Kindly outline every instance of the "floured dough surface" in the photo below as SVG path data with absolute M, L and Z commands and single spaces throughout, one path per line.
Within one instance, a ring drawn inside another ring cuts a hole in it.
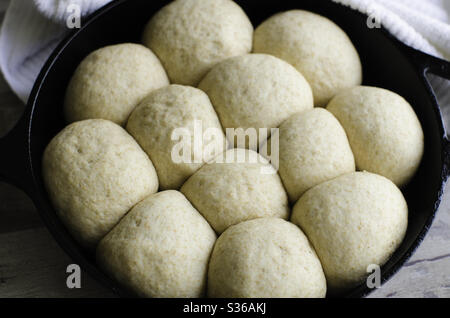
M 300 10 L 292 10 L 274 15 L 265 21 L 255 30 L 254 39 L 254 52 L 270 54 L 287 61 L 299 70 L 311 85 L 314 96 L 315 106 L 325 107 L 328 101 L 344 89 L 362 84 L 362 68 L 358 53 L 345 32 L 329 19 L 311 12 Z
M 112 121 L 120 125 L 124 126 L 131 112 L 144 97 L 153 90 L 170 84 L 167 75 L 160 61 L 150 49 L 138 44 L 127 43 L 104 47 L 93 52 L 86 57 L 77 68 L 70 82 L 66 92 L 64 107 L 65 118 L 69 123 L 89 119 L 104 119 Z
M 206 162 L 226 150 L 226 140 L 218 118 L 208 97 L 203 91 L 192 87 L 177 85 L 170 85 L 153 92 L 143 100 L 131 115 L 127 125 L 127 130 L 139 143 L 153 161 L 159 177 L 161 189 L 177 189 Z M 206 134 L 209 129 L 213 132 L 209 138 Z M 200 147 L 195 147 L 196 143 L 201 143 Z M 184 134 L 189 131 L 189 136 Z
M 221 233 L 230 226 L 250 219 L 265 217 L 277 217 L 287 219 L 289 212 L 288 199 L 280 178 L 273 167 L 257 153 L 250 150 L 238 149 L 233 149 L 226 152 L 231 158 L 235 158 L 227 163 L 214 163 L 205 165 L 191 177 L 187 181 L 182 187 L 181 191 L 208 221 L 217 233 Z M 259 161 L 249 160 L 251 154 Z M 239 161 L 245 158 L 245 162 Z
M 424 150 L 424 134 L 418 118 L 410 104 L 402 97 L 395 93 L 384 89 L 373 87 L 359 86 L 341 93 L 333 99 L 326 108 L 335 115 L 346 131 L 355 157 L 358 170 L 364 170 L 382 175 L 391 180 L 400 187 L 408 183 L 415 174 L 421 162 Z
M 321 261 L 326 277 L 329 289 L 334 292 L 345 291 L 355 286 L 363 281 L 367 275 L 368 266 L 373 264 L 381 267 L 401 243 L 406 233 L 408 218 L 408 209 L 407 204 L 400 190 L 389 180 L 381 176 L 366 172 L 355 172 L 337 178 L 319 185 L 306 192 L 294 206 L 291 221 L 299 226 L 308 237 Z
M 278 133 L 279 143 L 279 173 L 286 188 L 291 202 L 296 202 L 304 192 L 314 186 L 344 174 L 355 171 L 355 160 L 344 130 L 336 118 L 326 110 L 321 108 L 314 109 L 293 115 L 281 125 Z M 271 140 L 263 148 L 268 148 L 267 153 L 271 152 Z
M 292 66 L 286 62 L 270 55 L 262 54 L 250 54 L 242 56 L 231 58 L 215 66 L 199 84 L 199 88 L 205 91 L 210 98 L 218 114 L 224 128 L 254 128 L 259 133 L 259 128 L 267 128 L 270 137 L 270 129 L 279 127 L 281 123 L 292 115 L 313 108 L 313 96 L 310 86 L 302 75 Z
M 202 297 L 205 293 L 208 262 L 216 239 L 216 235 L 210 226 L 181 193 L 174 191 L 164 191 L 150 196 L 136 206 L 100 243 L 97 250 L 97 260 L 110 275 L 139 295 L 145 297 L 164 298 Z
M 103 236 L 108 233 L 131 208 L 146 197 L 158 190 L 158 178 L 152 162 L 130 135 L 121 127 L 111 122 L 104 120 L 86 120 L 69 125 L 52 140 L 45 150 L 42 163 L 43 175 L 46 187 L 57 213 L 72 234 L 83 244 L 89 247 L 94 247 Z
M 227 58 L 249 53 L 252 47 L 253 27 L 244 11 L 234 2 L 230 0 L 176 0 L 167 5 L 152 17 L 145 29 L 143 37 L 143 43 L 155 52 L 162 62 L 169 75 L 171 83 L 196 86 L 199 82 L 214 65 Z
M 306 237 L 298 227 L 281 219 L 271 218 L 262 218 L 245 222 L 232 226 L 219 237 L 213 251 L 209 267 L 208 282 L 208 297 L 231 298 L 316 298 L 325 297 L 326 291 L 326 280 L 320 262 Z

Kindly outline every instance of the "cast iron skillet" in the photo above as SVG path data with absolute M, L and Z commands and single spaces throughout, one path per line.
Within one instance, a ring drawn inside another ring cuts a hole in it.
M 333 20 L 347 32 L 360 54 L 364 69 L 364 84 L 387 88 L 405 97 L 415 109 L 425 132 L 425 155 L 417 175 L 403 191 L 409 206 L 409 226 L 404 241 L 388 262 L 382 268 L 383 283 L 396 272 L 412 254 L 422 241 L 431 224 L 440 203 L 444 185 L 450 173 L 450 141 L 446 138 L 437 100 L 425 76 L 428 71 L 450 79 L 450 63 L 424 54 L 402 44 L 383 29 L 368 29 L 367 17 L 357 12 L 327 0 L 277 1 L 259 0 L 255 1 L 237 1 L 245 10 L 255 26 L 259 25 L 263 20 L 280 11 L 292 9 L 306 9 L 323 15 Z M 44 188 L 41 173 L 41 158 L 46 145 L 65 125 L 62 113 L 63 98 L 68 81 L 81 60 L 91 52 L 103 46 L 125 42 L 139 42 L 144 25 L 153 14 L 168 1 L 128 0 L 118 0 L 98 11 L 83 23 L 82 28 L 73 32 L 59 45 L 43 68 L 35 84 L 24 115 L 12 132 L 0 141 L 0 179 L 6 180 L 22 189 L 31 197 L 47 226 L 62 248 L 86 271 L 120 296 L 131 295 L 102 273 L 95 263 L 94 256 L 82 248 L 69 234 L 56 215 Z M 371 290 L 362 284 L 342 297 L 361 297 L 367 295 Z

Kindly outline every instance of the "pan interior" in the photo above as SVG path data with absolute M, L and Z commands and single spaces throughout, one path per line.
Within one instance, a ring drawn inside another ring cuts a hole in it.
M 420 242 L 422 232 L 434 214 L 440 196 L 442 163 L 442 127 L 441 120 L 426 89 L 421 77 L 397 42 L 388 37 L 381 29 L 370 29 L 367 25 L 367 18 L 362 15 L 344 7 L 325 0 L 279 1 L 261 0 L 259 1 L 237 1 L 248 14 L 255 27 L 268 17 L 278 12 L 291 9 L 306 9 L 323 15 L 331 19 L 347 32 L 360 54 L 364 71 L 364 85 L 378 86 L 394 91 L 406 98 L 412 105 L 421 121 L 425 134 L 425 155 L 419 171 L 413 180 L 403 191 L 409 205 L 409 225 L 405 240 L 383 269 L 383 279 L 387 279 L 398 268 L 410 249 Z M 65 125 L 62 112 L 65 90 L 71 76 L 81 60 L 91 52 L 106 45 L 128 42 L 139 42 L 144 26 L 153 13 L 165 5 L 167 1 L 149 1 L 129 0 L 116 3 L 87 23 L 64 47 L 60 47 L 51 66 L 47 65 L 41 78 L 42 82 L 40 88 L 35 90 L 36 95 L 31 120 L 30 139 L 31 161 L 35 184 L 37 189 L 36 204 L 49 228 L 63 248 L 85 269 L 109 287 L 123 295 L 127 295 L 97 269 L 92 254 L 84 250 L 74 242 L 58 219 L 48 199 L 41 180 L 41 157 L 46 146 L 50 141 Z M 344 296 L 362 296 L 370 291 L 363 284 Z

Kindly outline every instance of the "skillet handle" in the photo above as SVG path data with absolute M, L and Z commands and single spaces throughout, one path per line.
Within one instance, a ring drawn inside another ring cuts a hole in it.
M 29 145 L 28 138 L 28 131 L 27 116 L 22 116 L 22 117 L 14 128 L 4 137 L 0 139 L 0 181 L 4 181 L 18 187 L 29 195 L 31 195 L 32 185 Z
M 443 78 L 450 80 L 450 62 L 427 54 L 409 47 L 407 48 L 411 50 L 416 64 L 423 73 L 423 78 L 431 91 L 432 89 L 431 85 L 426 77 L 426 73 L 430 72 Z M 450 175 L 450 137 L 445 133 L 443 140 L 443 179 L 445 180 L 449 179 Z
M 414 50 L 416 60 L 421 68 L 426 72 L 430 72 L 446 79 L 450 81 L 450 62 L 433 56 L 427 54 L 417 50 Z

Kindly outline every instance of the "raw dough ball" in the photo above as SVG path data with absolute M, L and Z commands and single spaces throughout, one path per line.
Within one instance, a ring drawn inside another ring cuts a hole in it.
M 183 186 L 181 190 L 191 202 L 208 221 L 217 233 L 221 233 L 230 226 L 250 219 L 265 217 L 278 217 L 286 219 L 289 213 L 288 199 L 280 178 L 273 167 L 262 157 L 254 151 L 241 149 L 233 149 L 218 157 L 223 159 L 223 163 L 215 162 L 204 166 L 191 177 Z
M 308 237 L 321 261 L 327 280 L 329 289 L 335 291 L 348 289 L 363 281 L 367 274 L 368 265 L 375 264 L 381 266 L 386 262 L 403 240 L 407 228 L 408 212 L 407 204 L 400 190 L 389 180 L 381 176 L 365 172 L 355 172 L 337 178 L 314 187 L 303 195 L 293 209 L 292 222 L 300 226 Z
M 319 259 L 305 236 L 300 229 L 293 224 L 283 220 L 274 218 L 262 218 L 241 223 L 231 227 L 223 233 L 217 241 L 211 257 L 208 274 L 208 296 L 223 298 L 315 298 L 324 297 L 326 293 L 326 280 Z
M 67 88 L 64 107 L 65 116 L 68 122 L 73 122 L 88 119 L 107 119 L 123 126 L 136 105 L 151 91 L 169 84 L 166 73 L 157 57 L 146 47 L 136 44 L 120 44 L 101 48 L 88 55 L 77 68 Z
M 143 43 L 154 51 L 160 58 L 167 71 L 172 83 L 196 86 L 206 73 L 216 64 L 227 58 L 249 53 L 252 47 L 253 27 L 243 10 L 235 2 L 228 0 L 177 0 L 164 7 L 150 20 L 144 31 Z
M 408 102 L 400 96 L 385 89 L 361 86 L 342 92 L 331 101 L 327 109 L 335 115 L 345 129 L 355 157 L 357 168 L 382 175 L 393 181 L 396 185 L 401 187 L 409 182 L 416 172 L 420 164 L 424 150 L 424 136 L 421 125 L 414 111 Z
M 254 39 L 254 52 L 271 54 L 289 62 L 303 74 L 311 86 L 314 94 L 314 99 L 316 106 L 326 106 L 330 99 L 342 90 L 361 84 L 362 80 L 362 66 L 357 52 L 349 38 L 337 25 L 327 18 L 307 11 L 293 10 L 274 15 L 263 23 L 255 30 Z
M 153 92 L 141 102 L 132 114 L 127 125 L 127 129 L 147 153 L 153 162 L 158 173 L 161 189 L 179 189 L 184 182 L 201 167 L 203 163 L 225 151 L 227 143 L 217 116 L 207 95 L 201 90 L 191 87 L 176 85 L 170 85 Z M 178 155 L 183 155 L 183 151 L 178 151 L 177 144 L 181 146 L 182 138 L 174 140 L 172 137 L 175 129 L 187 129 L 191 134 L 185 138 L 189 141 L 186 145 L 187 158 L 181 163 Z M 194 132 L 196 123 L 200 135 L 198 139 L 203 142 L 203 147 L 194 148 Z M 212 128 L 216 133 L 212 139 L 201 136 L 208 128 Z M 172 154 L 174 150 L 178 158 L 173 158 Z
M 346 135 L 344 130 L 336 118 L 330 113 L 324 109 L 320 108 L 316 108 L 299 114 L 295 114 L 282 124 L 279 130 L 279 173 L 289 195 L 291 202 L 297 201 L 303 193 L 312 187 L 321 183 L 335 178 L 341 175 L 355 171 L 355 161 Z M 270 152 L 271 140 L 267 144 Z
M 301 74 L 291 65 L 275 57 L 264 54 L 249 54 L 229 59 L 215 66 L 199 84 L 199 88 L 205 91 L 211 99 L 224 128 L 256 128 L 258 133 L 260 128 L 276 128 L 292 114 L 313 108 L 313 95 L 309 85 Z
M 216 235 L 208 223 L 192 206 L 182 194 L 176 191 L 167 191 L 152 195 L 132 209 L 114 229 L 100 242 L 97 251 L 97 260 L 104 269 L 119 282 L 143 297 L 202 297 L 205 292 L 208 263 L 216 239 Z
M 78 122 L 68 126 L 51 141 L 44 152 L 42 169 L 45 183 L 51 199 L 58 215 L 68 228 L 75 238 L 88 247 L 94 247 L 103 236 L 108 233 L 133 206 L 150 194 L 155 193 L 158 189 L 158 177 L 151 161 L 134 140 L 123 128 L 109 121 L 97 119 Z

